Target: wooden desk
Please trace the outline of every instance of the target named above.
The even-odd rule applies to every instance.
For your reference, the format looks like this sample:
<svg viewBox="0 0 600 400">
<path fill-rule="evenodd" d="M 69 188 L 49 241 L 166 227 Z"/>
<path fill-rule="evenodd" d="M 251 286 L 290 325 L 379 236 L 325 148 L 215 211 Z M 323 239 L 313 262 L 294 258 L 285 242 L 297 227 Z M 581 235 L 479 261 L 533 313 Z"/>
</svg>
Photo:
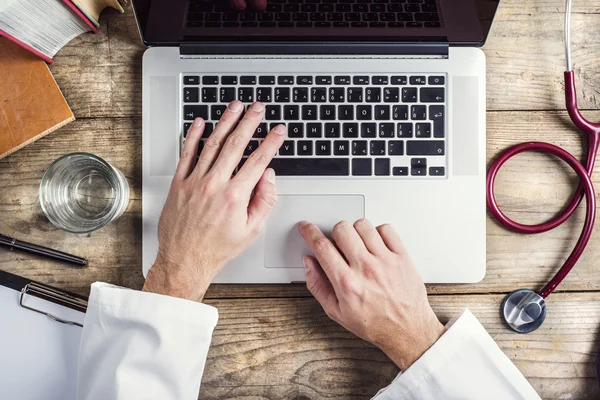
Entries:
<svg viewBox="0 0 600 400">
<path fill-rule="evenodd" d="M 0 162 L 0 229 L 2 233 L 70 251 L 90 258 L 90 267 L 79 270 L 51 262 L 36 260 L 19 253 L 0 251 L 0 269 L 87 295 L 92 282 L 100 280 L 134 288 L 142 287 L 141 258 L 141 59 L 143 51 L 131 10 L 122 15 L 111 11 L 103 13 L 99 35 L 86 34 L 76 39 L 56 56 L 53 72 L 78 120 Z M 393 379 L 398 369 L 379 351 L 330 322 L 302 285 L 252 286 L 217 285 L 210 289 L 207 302 L 219 308 L 221 318 L 215 331 L 202 386 L 201 398 L 217 399 L 243 397 L 274 399 L 369 398 Z M 562 263 L 577 239 L 583 219 L 581 209 L 570 221 L 554 231 L 532 237 L 510 233 L 488 217 L 487 276 L 481 283 L 470 285 L 435 285 L 428 288 L 435 311 L 444 322 L 468 306 L 544 399 L 599 398 L 593 362 L 599 344 L 600 312 L 600 235 L 597 231 L 576 268 L 549 300 L 549 314 L 543 327 L 529 335 L 514 334 L 502 325 L 498 306 L 504 294 L 518 287 L 540 288 Z M 564 0 L 502 0 L 485 50 L 488 64 L 488 160 L 513 143 L 531 140 L 547 140 L 580 156 L 583 142 L 564 111 L 562 72 L 564 68 L 562 36 Z M 131 203 L 124 217 L 97 232 L 79 237 L 55 229 L 45 218 L 38 203 L 38 185 L 43 172 L 55 158 L 70 151 L 88 151 L 100 155 L 122 170 L 132 186 Z M 565 205 L 576 184 L 576 178 L 565 166 L 545 155 L 525 154 L 508 163 L 498 178 L 498 200 L 509 215 L 530 223 L 545 220 Z M 573 19 L 573 52 L 581 107 L 592 120 L 600 120 L 600 51 L 598 20 L 600 0 L 575 1 Z"/>
</svg>

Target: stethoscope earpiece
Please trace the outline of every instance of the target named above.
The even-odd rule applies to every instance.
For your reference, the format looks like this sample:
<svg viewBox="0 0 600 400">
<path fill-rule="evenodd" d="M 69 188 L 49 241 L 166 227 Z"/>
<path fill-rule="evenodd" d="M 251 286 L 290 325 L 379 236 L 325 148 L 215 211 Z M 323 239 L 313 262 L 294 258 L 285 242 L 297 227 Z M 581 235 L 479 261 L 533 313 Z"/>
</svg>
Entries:
<svg viewBox="0 0 600 400">
<path fill-rule="evenodd" d="M 534 331 L 544 322 L 546 315 L 546 307 L 544 298 L 534 291 L 527 289 L 519 289 L 507 295 L 501 304 L 502 316 L 506 324 L 513 330 L 519 333 L 528 333 Z"/>
</svg>

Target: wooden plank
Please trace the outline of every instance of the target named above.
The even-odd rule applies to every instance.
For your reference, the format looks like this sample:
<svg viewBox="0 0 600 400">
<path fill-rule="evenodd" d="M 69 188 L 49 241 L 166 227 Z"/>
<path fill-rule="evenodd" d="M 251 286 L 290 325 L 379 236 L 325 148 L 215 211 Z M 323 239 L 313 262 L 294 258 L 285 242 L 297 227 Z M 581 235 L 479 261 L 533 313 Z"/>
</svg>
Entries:
<svg viewBox="0 0 600 400">
<path fill-rule="evenodd" d="M 141 139 L 139 118 L 118 119 L 80 119 L 43 139 L 0 161 L 0 180 L 4 190 L 0 191 L 0 232 L 88 257 L 91 265 L 84 269 L 75 269 L 50 261 L 33 259 L 23 253 L 0 251 L 0 269 L 59 286 L 86 295 L 91 282 L 101 280 L 136 288 L 142 287 L 141 259 Z M 99 231 L 83 236 L 71 234 L 55 229 L 42 214 L 38 199 L 38 186 L 43 172 L 53 160 L 69 151 L 88 151 L 103 157 L 125 173 L 132 188 L 130 205 L 124 216 Z M 488 217 L 487 276 L 481 283 L 465 285 L 429 285 L 430 293 L 473 293 L 506 292 L 519 287 L 539 288 L 558 268 L 571 250 L 581 229 L 583 215 L 579 211 L 572 219 L 556 230 L 539 235 L 526 236 L 509 232 Z M 526 223 L 541 222 L 558 212 L 573 191 L 576 184 L 574 177 L 563 165 L 545 156 L 526 154 L 511 160 L 500 173 L 497 183 L 497 199 L 508 215 Z M 564 112 L 489 112 L 488 117 L 488 161 L 501 150 L 517 142 L 544 139 L 560 146 L 580 157 L 582 145 L 580 136 L 572 129 Z M 560 290 L 600 290 L 600 273 L 596 261 L 600 256 L 600 236 L 595 233 L 577 266 L 561 286 Z M 309 296 L 303 285 L 217 285 L 208 292 L 209 298 Z M 596 174 L 593 179 L 596 187 L 600 187 L 600 175 Z M 590 112 L 590 117 L 600 119 L 600 112 Z"/>
<path fill-rule="evenodd" d="M 255 299 L 251 300 L 215 300 L 208 303 L 219 308 L 220 319 L 215 331 L 201 387 L 200 399 L 260 398 L 265 399 L 368 399 L 392 381 L 399 370 L 379 350 L 352 335 L 326 317 L 317 303 L 311 299 Z M 600 396 L 594 368 L 594 357 L 600 344 L 598 338 L 600 322 L 600 294 L 596 293 L 555 294 L 551 299 L 546 322 L 538 331 L 525 335 L 514 333 L 503 326 L 497 310 L 502 296 L 492 295 L 430 296 L 433 308 L 444 323 L 459 314 L 466 306 L 476 315 L 501 348 L 529 380 L 543 399 L 591 399 Z"/>
<path fill-rule="evenodd" d="M 487 59 L 488 110 L 543 110 L 564 109 L 563 81 L 564 61 L 562 34 L 564 0 L 527 1 L 513 0 L 503 0 L 500 5 L 487 43 L 484 47 Z M 130 6 L 124 15 L 108 9 L 102 16 L 99 35 L 85 34 L 75 39 L 57 54 L 52 70 L 77 118 L 90 117 L 124 117 L 141 115 L 141 63 L 144 47 L 141 42 Z M 573 26 L 573 58 L 576 70 L 580 104 L 583 109 L 596 109 L 600 107 L 600 58 L 597 21 L 600 10 L 600 0 L 574 1 Z M 479 0 L 482 10 L 488 9 L 490 0 Z"/>
</svg>

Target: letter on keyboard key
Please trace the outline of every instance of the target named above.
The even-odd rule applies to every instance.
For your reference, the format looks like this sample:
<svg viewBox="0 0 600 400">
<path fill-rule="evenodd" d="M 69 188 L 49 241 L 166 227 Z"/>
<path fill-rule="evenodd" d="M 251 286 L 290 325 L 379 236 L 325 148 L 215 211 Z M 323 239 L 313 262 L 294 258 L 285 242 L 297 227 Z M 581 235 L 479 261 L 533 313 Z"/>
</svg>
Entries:
<svg viewBox="0 0 600 400">
<path fill-rule="evenodd" d="M 445 155 L 445 142 L 436 140 L 425 140 L 419 141 L 413 140 L 409 140 L 407 143 L 406 155 L 430 155 L 432 156 L 439 155 Z"/>
<path fill-rule="evenodd" d="M 273 168 L 278 176 L 349 176 L 349 158 L 317 158 L 313 157 L 305 158 L 295 157 L 293 158 L 274 158 L 268 166 Z"/>
</svg>

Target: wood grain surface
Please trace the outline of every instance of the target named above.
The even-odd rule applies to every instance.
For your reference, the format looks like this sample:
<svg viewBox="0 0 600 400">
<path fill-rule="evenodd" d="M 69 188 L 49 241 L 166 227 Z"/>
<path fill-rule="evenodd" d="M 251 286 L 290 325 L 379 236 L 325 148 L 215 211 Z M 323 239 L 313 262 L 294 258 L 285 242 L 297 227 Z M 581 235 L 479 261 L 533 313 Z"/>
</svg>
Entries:
<svg viewBox="0 0 600 400">
<path fill-rule="evenodd" d="M 77 38 L 57 54 L 52 71 L 78 120 L 0 161 L 0 233 L 89 257 L 90 265 L 82 270 L 15 252 L 0 251 L 0 269 L 86 295 L 92 282 L 99 280 L 134 288 L 142 287 L 141 256 L 141 60 L 144 51 L 131 9 L 122 15 L 111 10 L 103 12 L 99 35 L 86 34 Z M 207 295 L 208 302 L 218 307 L 221 315 L 213 340 L 200 398 L 212 399 L 249 398 L 264 399 L 367 399 L 392 380 L 397 371 L 383 354 L 328 320 L 303 285 L 214 285 Z M 572 219 L 552 232 L 527 237 L 509 232 L 488 217 L 487 274 L 482 282 L 470 285 L 429 285 L 430 300 L 443 322 L 459 314 L 464 307 L 471 309 L 544 399 L 588 399 L 600 397 L 592 363 L 599 344 L 600 310 L 600 235 L 595 233 L 577 266 L 549 301 L 548 317 L 543 328 L 529 335 L 513 334 L 501 324 L 498 307 L 504 293 L 519 287 L 540 288 L 565 260 L 578 236 L 584 219 L 580 209 Z M 485 49 L 488 72 L 488 162 L 507 146 L 524 141 L 541 140 L 556 144 L 581 157 L 586 144 L 573 128 L 564 109 L 562 73 L 565 67 L 562 38 L 564 0 L 502 0 Z M 38 186 L 43 172 L 56 157 L 71 151 L 88 151 L 103 157 L 125 174 L 132 188 L 130 206 L 121 218 L 95 233 L 79 236 L 56 230 L 43 215 L 38 200 Z M 506 164 L 497 180 L 497 199 L 508 215 L 526 223 L 540 222 L 553 216 L 566 204 L 578 180 L 562 162 L 540 154 L 523 154 Z M 600 118 L 600 89 L 600 0 L 574 1 L 573 28 L 573 56 L 581 106 L 592 121 Z M 592 178 L 598 188 L 600 178 Z"/>
</svg>

